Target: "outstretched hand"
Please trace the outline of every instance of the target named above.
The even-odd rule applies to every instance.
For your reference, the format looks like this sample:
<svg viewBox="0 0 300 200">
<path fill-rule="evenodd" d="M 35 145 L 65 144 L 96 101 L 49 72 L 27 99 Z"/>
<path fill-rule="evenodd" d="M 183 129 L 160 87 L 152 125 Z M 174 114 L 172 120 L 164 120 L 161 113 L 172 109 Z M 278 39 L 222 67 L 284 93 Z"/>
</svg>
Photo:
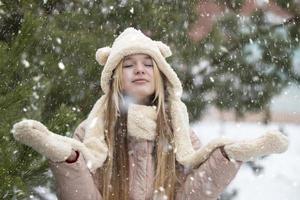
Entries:
<svg viewBox="0 0 300 200">
<path fill-rule="evenodd" d="M 252 140 L 236 141 L 232 139 L 226 138 L 218 138 L 211 141 L 207 144 L 196 151 L 192 154 L 187 155 L 183 161 L 184 166 L 196 167 L 203 163 L 211 154 L 215 149 L 219 148 L 223 148 L 227 156 L 231 160 L 240 161 L 244 161 L 244 162 L 256 159 L 261 156 L 277 153 L 282 153 L 286 151 L 288 147 L 288 140 L 286 136 L 279 132 L 270 132 L 258 138 Z"/>
<path fill-rule="evenodd" d="M 279 132 L 270 132 L 258 138 L 252 140 L 248 140 L 237 142 L 231 144 L 225 145 L 224 149 L 229 158 L 232 159 L 239 161 L 248 161 L 253 160 L 259 157 L 271 154 L 278 153 L 282 153 L 286 151 L 288 147 L 288 139 L 286 136 Z"/>
<path fill-rule="evenodd" d="M 23 120 L 13 125 L 12 131 L 14 138 L 18 141 L 26 145 L 31 147 L 38 152 L 53 161 L 57 162 L 66 160 L 71 154 L 72 148 L 70 144 L 58 139 L 55 134 L 48 130 L 46 126 L 39 122 L 34 120 Z"/>
<path fill-rule="evenodd" d="M 98 152 L 93 150 L 83 142 L 79 141 L 75 139 L 60 135 L 54 133 L 48 130 L 48 128 L 41 123 L 37 121 L 33 120 L 24 120 L 14 124 L 12 131 L 14 138 L 18 141 L 26 145 L 31 147 L 39 153 L 43 155 L 52 161 L 57 162 L 65 161 L 69 158 L 72 158 L 72 152 L 76 151 L 81 152 L 85 159 L 88 165 L 89 169 L 93 172 L 99 167 L 103 164 L 107 157 L 107 146 L 100 146 L 103 148 L 98 148 Z"/>
<path fill-rule="evenodd" d="M 36 137 L 40 137 L 45 136 L 50 134 L 50 133 L 46 126 L 39 122 L 40 121 L 32 120 L 23 120 L 15 124 L 14 125 L 12 131 L 14 136 L 16 140 L 21 141 L 30 139 L 34 139 Z M 33 132 L 34 134 L 31 133 Z"/>
</svg>

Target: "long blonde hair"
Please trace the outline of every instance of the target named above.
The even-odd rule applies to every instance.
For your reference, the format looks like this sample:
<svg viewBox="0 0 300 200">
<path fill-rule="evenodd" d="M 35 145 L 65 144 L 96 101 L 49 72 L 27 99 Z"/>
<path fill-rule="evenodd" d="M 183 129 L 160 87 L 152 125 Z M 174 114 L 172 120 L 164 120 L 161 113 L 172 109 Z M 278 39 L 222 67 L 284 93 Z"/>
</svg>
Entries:
<svg viewBox="0 0 300 200">
<path fill-rule="evenodd" d="M 122 75 L 123 61 L 121 61 L 116 68 L 110 83 L 110 89 L 106 100 L 107 104 L 105 120 L 105 137 L 109 150 L 109 154 L 101 173 L 103 178 L 102 191 L 104 200 L 116 199 L 117 200 L 122 199 L 126 200 L 129 199 L 129 166 L 127 134 L 127 113 L 122 111 L 120 108 L 122 101 Z M 162 195 L 168 197 L 169 200 L 174 199 L 174 195 L 176 180 L 176 172 L 174 146 L 174 137 L 170 122 L 170 118 L 165 105 L 167 96 L 164 84 L 167 80 L 159 70 L 155 61 L 152 58 L 154 71 L 155 91 L 151 104 L 156 105 L 157 107 L 157 136 L 155 142 L 155 161 L 156 171 L 153 195 Z"/>
</svg>

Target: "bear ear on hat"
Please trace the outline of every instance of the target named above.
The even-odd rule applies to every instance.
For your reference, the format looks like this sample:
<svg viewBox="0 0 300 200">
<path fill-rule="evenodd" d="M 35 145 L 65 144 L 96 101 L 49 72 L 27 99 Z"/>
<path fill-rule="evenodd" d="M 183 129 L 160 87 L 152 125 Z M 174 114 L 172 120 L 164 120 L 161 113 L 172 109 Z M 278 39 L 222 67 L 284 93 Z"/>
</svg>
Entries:
<svg viewBox="0 0 300 200">
<path fill-rule="evenodd" d="M 105 65 L 109 55 L 111 51 L 111 48 L 107 46 L 108 47 L 99 48 L 96 52 L 96 58 L 97 62 L 101 65 Z"/>
<path fill-rule="evenodd" d="M 168 46 L 162 42 L 160 41 L 155 41 L 155 42 L 159 49 L 161 53 L 165 58 L 171 56 L 172 54 L 171 50 L 170 50 L 169 46 Z"/>
</svg>

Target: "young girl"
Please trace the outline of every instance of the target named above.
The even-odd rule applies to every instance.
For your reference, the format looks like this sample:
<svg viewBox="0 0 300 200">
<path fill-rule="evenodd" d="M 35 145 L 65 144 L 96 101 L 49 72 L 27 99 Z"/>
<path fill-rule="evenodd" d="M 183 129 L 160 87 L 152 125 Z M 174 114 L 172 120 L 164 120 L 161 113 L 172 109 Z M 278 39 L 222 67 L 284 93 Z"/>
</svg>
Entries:
<svg viewBox="0 0 300 200">
<path fill-rule="evenodd" d="M 182 86 L 176 74 L 164 58 L 172 55 L 169 47 L 161 42 L 152 40 L 141 32 L 133 28 L 128 28 L 116 38 L 112 46 L 99 49 L 96 54 L 97 61 L 104 66 L 101 77 L 101 86 L 104 94 L 95 104 L 87 119 L 82 122 L 75 131 L 73 139 L 54 134 L 39 122 L 32 120 L 25 120 L 14 125 L 13 132 L 15 138 L 19 141 L 30 146 L 49 159 L 50 167 L 55 177 L 58 198 L 67 200 L 134 199 L 138 200 L 147 199 L 193 199 L 210 200 L 217 199 L 236 174 L 242 162 L 258 156 L 283 152 L 287 147 L 287 139 L 280 134 L 272 133 L 252 141 L 242 142 L 237 142 L 227 139 L 218 139 L 201 148 L 201 144 L 195 134 L 189 128 L 188 114 L 185 105 L 181 102 Z"/>
</svg>

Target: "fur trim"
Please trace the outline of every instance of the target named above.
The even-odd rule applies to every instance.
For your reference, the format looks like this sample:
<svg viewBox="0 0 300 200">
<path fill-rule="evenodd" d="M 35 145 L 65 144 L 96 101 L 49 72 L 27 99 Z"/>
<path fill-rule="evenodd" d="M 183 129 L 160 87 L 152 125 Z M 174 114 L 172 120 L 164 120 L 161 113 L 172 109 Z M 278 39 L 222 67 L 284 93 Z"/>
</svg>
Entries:
<svg viewBox="0 0 300 200">
<path fill-rule="evenodd" d="M 149 140 L 155 140 L 156 134 L 157 136 L 156 129 L 156 121 L 157 117 L 156 108 L 155 106 L 146 106 L 142 105 L 130 104 L 128 108 L 128 124 L 127 122 L 128 135 L 131 136 L 138 138 Z"/>
<path fill-rule="evenodd" d="M 159 49 L 162 55 L 166 58 L 172 55 L 172 53 L 170 49 L 167 45 L 160 41 L 155 41 L 157 46 L 158 46 Z"/>
<path fill-rule="evenodd" d="M 94 155 L 90 157 L 89 164 L 90 162 L 89 168 L 90 166 L 91 171 L 93 171 L 99 167 L 101 167 L 106 159 L 108 154 L 108 147 L 105 141 L 104 131 L 104 108 L 106 107 L 105 103 L 106 95 L 103 95 L 95 104 L 92 109 L 86 121 L 85 128 L 86 133 L 83 142 L 87 148 L 91 151 L 90 153 Z M 99 158 L 96 160 L 92 158 L 94 158 Z"/>
<path fill-rule="evenodd" d="M 71 144 L 72 148 L 72 149 L 80 151 L 82 153 L 85 160 L 87 164 L 88 169 L 93 173 L 95 173 L 97 168 L 101 167 L 106 159 L 107 157 L 107 147 L 106 143 L 101 142 L 97 141 L 92 144 L 95 144 L 95 146 L 91 146 L 91 144 L 81 142 L 72 138 L 59 136 L 61 135 L 54 134 L 57 139 L 57 140 L 61 140 L 65 142 L 67 144 Z"/>
<path fill-rule="evenodd" d="M 184 165 L 186 164 L 185 159 L 186 161 L 186 157 L 191 155 L 195 153 L 194 148 L 193 150 L 192 143 L 190 137 L 190 129 L 188 115 L 187 110 L 185 104 L 180 101 L 171 100 L 170 103 L 170 112 L 172 125 L 174 134 L 176 153 L 176 157 L 177 161 Z"/>
<path fill-rule="evenodd" d="M 184 166 L 194 168 L 196 168 L 208 159 L 211 153 L 216 149 L 225 145 L 234 143 L 235 142 L 231 139 L 225 138 L 218 138 L 211 141 L 206 145 L 202 147 L 198 150 L 193 153 L 194 154 L 186 155 L 181 161 L 181 162 Z"/>
</svg>

